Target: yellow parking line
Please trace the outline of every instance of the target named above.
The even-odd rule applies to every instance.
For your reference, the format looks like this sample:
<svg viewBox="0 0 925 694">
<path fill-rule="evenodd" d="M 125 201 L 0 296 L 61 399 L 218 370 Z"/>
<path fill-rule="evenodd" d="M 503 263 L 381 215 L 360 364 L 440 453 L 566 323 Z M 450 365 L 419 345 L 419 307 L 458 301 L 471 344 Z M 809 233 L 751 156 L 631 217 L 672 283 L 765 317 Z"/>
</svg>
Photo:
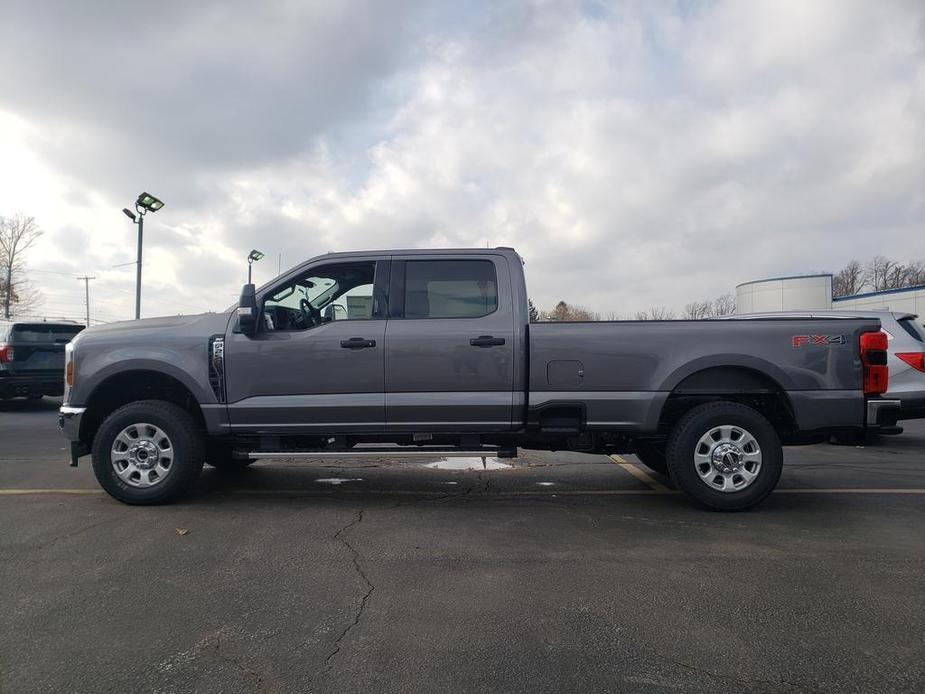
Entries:
<svg viewBox="0 0 925 694">
<path fill-rule="evenodd" d="M 669 493 L 673 491 L 653 478 L 638 466 L 628 462 L 619 455 L 614 454 L 609 456 L 617 464 L 627 472 L 640 481 L 648 486 L 653 490 L 663 493 Z"/>
<path fill-rule="evenodd" d="M 773 494 L 788 493 L 798 494 L 802 493 L 811 494 L 905 494 L 920 495 L 925 494 L 925 489 L 913 488 L 842 488 L 820 489 L 810 488 L 798 489 L 776 489 Z"/>
<path fill-rule="evenodd" d="M 104 493 L 102 489 L 56 489 L 52 488 L 46 489 L 32 489 L 27 488 L 23 489 L 0 489 L 0 496 L 34 495 L 41 494 L 58 494 L 81 495 L 96 495 Z"/>
<path fill-rule="evenodd" d="M 300 496 L 361 496 L 376 495 L 389 496 L 440 497 L 455 496 L 442 491 L 415 490 L 358 489 L 351 490 L 301 489 L 219 489 L 207 492 L 206 495 L 213 494 Z M 652 480 L 651 484 L 658 488 L 644 489 L 569 490 L 546 491 L 514 490 L 491 492 L 490 497 L 510 497 L 523 496 L 527 497 L 586 496 L 630 496 L 675 495 L 681 493 Z M 782 488 L 777 488 L 773 494 L 785 494 L 908 495 L 925 495 L 925 488 Z M 105 494 L 103 490 L 85 489 L 0 489 L 0 496 L 54 495 L 55 494 L 89 496 Z M 652 479 L 637 467 L 629 463 L 622 463 L 648 478 Z"/>
</svg>

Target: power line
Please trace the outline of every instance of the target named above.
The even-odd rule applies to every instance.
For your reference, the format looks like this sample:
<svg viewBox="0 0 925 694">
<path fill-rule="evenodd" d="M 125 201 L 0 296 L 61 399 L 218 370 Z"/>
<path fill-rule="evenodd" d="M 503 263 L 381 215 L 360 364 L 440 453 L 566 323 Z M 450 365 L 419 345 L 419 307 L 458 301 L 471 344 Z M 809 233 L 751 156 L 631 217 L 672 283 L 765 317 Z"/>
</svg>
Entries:
<svg viewBox="0 0 925 694">
<path fill-rule="evenodd" d="M 76 273 L 72 272 L 66 272 L 43 270 L 33 268 L 29 268 L 27 272 L 32 272 L 44 274 L 50 274 L 64 276 L 73 277 L 77 277 Z"/>
</svg>

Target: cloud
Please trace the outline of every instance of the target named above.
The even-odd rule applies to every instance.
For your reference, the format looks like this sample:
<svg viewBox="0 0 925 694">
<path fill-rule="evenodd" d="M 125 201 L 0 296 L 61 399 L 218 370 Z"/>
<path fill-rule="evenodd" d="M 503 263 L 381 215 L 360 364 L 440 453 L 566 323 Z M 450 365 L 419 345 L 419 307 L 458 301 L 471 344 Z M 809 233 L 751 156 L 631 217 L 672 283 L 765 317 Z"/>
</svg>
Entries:
<svg viewBox="0 0 925 694">
<path fill-rule="evenodd" d="M 838 267 L 850 258 L 883 253 L 904 259 L 922 256 L 925 221 L 925 10 L 913 2 L 610 4 L 555 2 L 485 4 L 440 11 L 410 3 L 335 3 L 316 10 L 281 1 L 258 6 L 168 3 L 155 22 L 138 22 L 141 5 L 49 10 L 21 3 L 0 32 L 0 60 L 20 69 L 0 72 L 0 109 L 18 124 L 17 157 L 34 162 L 27 184 L 55 191 L 44 223 L 49 243 L 79 227 L 89 240 L 84 251 L 47 249 L 46 259 L 85 271 L 105 269 L 114 311 L 130 299 L 131 271 L 107 267 L 132 258 L 132 230 L 117 211 L 146 186 L 169 202 L 148 220 L 145 296 L 152 312 L 176 312 L 181 305 L 222 307 L 230 303 L 244 274 L 243 256 L 254 246 L 268 254 L 257 275 L 269 280 L 281 253 L 284 267 L 321 252 L 354 248 L 513 245 L 523 252 L 534 302 L 547 307 L 561 299 L 627 315 L 650 304 L 674 305 L 731 291 L 736 283 L 760 277 Z M 0 214 L 21 208 L 0 191 Z"/>
</svg>

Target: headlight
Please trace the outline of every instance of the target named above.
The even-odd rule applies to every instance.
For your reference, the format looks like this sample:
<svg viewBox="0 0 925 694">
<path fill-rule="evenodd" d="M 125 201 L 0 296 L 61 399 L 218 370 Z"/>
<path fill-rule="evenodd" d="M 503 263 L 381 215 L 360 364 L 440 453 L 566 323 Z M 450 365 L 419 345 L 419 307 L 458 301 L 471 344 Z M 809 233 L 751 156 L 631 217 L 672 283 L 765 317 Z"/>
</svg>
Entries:
<svg viewBox="0 0 925 694">
<path fill-rule="evenodd" d="M 72 389 L 74 381 L 74 363 L 73 344 L 70 342 L 65 345 L 65 350 L 64 399 L 64 404 L 69 401 L 70 390 Z"/>
</svg>

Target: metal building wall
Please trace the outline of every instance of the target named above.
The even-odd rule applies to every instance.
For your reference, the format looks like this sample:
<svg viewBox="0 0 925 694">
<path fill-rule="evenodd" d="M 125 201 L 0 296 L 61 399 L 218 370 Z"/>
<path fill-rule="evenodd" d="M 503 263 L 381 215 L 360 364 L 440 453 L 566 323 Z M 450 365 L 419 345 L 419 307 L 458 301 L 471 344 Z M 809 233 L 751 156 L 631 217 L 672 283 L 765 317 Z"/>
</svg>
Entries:
<svg viewBox="0 0 925 694">
<path fill-rule="evenodd" d="M 807 276 L 776 278 L 743 283 L 736 287 L 737 301 L 736 313 L 744 313 L 812 309 L 832 309 L 832 276 L 828 274 Z"/>
</svg>

